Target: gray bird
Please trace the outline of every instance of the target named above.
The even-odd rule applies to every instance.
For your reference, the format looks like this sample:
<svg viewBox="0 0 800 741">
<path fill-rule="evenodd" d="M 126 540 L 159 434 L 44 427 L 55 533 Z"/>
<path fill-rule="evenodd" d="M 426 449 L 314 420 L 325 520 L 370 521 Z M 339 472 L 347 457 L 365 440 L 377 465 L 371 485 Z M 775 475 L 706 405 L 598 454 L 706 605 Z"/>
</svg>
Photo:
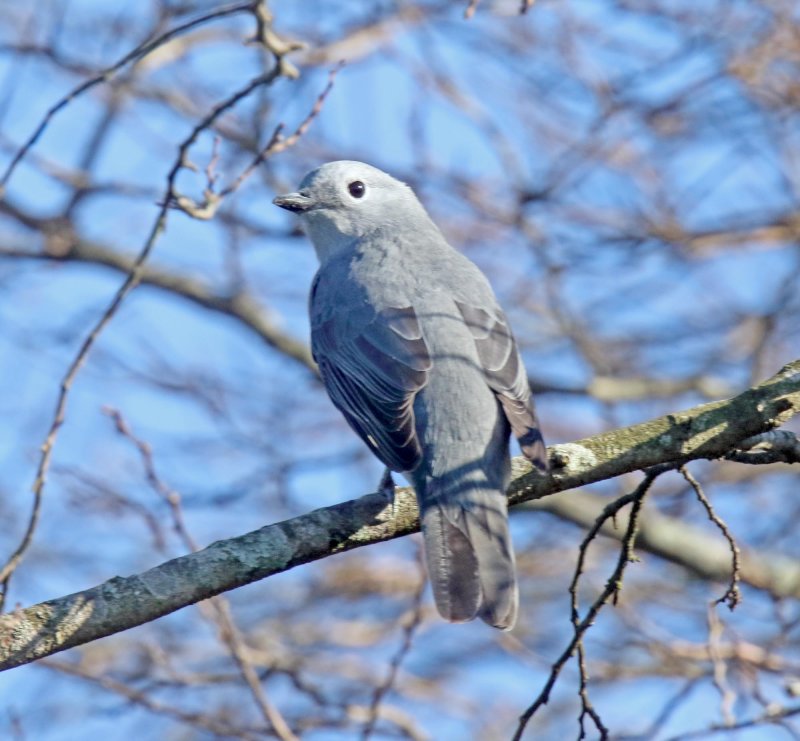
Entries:
<svg viewBox="0 0 800 741">
<path fill-rule="evenodd" d="M 334 161 L 307 174 L 297 192 L 276 197 L 273 203 L 299 215 L 321 262 L 310 291 L 311 347 L 330 399 L 370 449 L 390 470 L 403 473 L 413 484 L 419 504 L 428 570 L 438 610 L 445 619 L 459 623 L 479 616 L 493 626 L 508 630 L 515 624 L 518 602 L 514 557 L 508 526 L 506 491 L 510 476 L 509 431 L 517 436 L 524 454 L 542 472 L 547 472 L 547 455 L 539 428 L 527 376 L 507 320 L 484 274 L 469 260 L 450 246 L 409 187 L 370 165 L 352 161 Z"/>
</svg>

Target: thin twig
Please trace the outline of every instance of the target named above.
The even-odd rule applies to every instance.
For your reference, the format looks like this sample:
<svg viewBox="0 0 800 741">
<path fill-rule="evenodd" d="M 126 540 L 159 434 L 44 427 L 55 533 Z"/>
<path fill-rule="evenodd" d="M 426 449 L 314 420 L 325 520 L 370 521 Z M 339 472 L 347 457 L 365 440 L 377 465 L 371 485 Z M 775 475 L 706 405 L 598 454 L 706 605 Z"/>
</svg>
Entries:
<svg viewBox="0 0 800 741">
<path fill-rule="evenodd" d="M 248 687 L 265 721 L 282 741 L 298 741 L 297 737 L 292 731 L 281 713 L 267 698 L 260 680 L 247 654 L 247 648 L 232 615 L 229 602 L 221 595 L 208 600 L 209 604 L 202 602 L 198 605 L 203 616 L 214 623 Z M 106 407 L 103 411 L 111 417 L 118 432 L 133 443 L 139 452 L 148 482 L 169 506 L 174 528 L 186 547 L 193 552 L 199 551 L 199 546 L 186 526 L 181 504 L 180 494 L 165 483 L 157 473 L 151 447 L 147 442 L 134 434 L 122 415 L 118 410 Z"/>
<path fill-rule="evenodd" d="M 319 114 L 326 99 L 333 87 L 336 76 L 346 63 L 342 60 L 330 70 L 326 86 L 318 96 L 309 113 L 292 134 L 286 138 L 282 137 L 283 124 L 278 126 L 267 144 L 241 173 L 236 180 L 220 192 L 220 197 L 223 198 L 238 189 L 244 181 L 251 175 L 253 171 L 269 157 L 278 154 L 295 145 L 300 138 L 304 135 L 313 121 Z"/>
<path fill-rule="evenodd" d="M 391 660 L 389 670 L 385 679 L 375 690 L 368 710 L 369 716 L 361 735 L 362 741 L 367 741 L 373 733 L 379 716 L 380 706 L 383 699 L 393 686 L 396 680 L 400 665 L 411 649 L 414 636 L 422 622 L 423 614 L 423 598 L 426 582 L 425 575 L 424 558 L 422 550 L 418 544 L 417 555 L 417 560 L 419 568 L 419 579 L 417 587 L 412 597 L 412 602 L 409 610 L 404 618 L 405 624 L 403 628 L 403 640 L 398 650 Z"/>
<path fill-rule="evenodd" d="M 186 31 L 211 20 L 253 10 L 254 3 L 250 0 L 223 7 L 188 21 L 140 45 L 121 58 L 114 64 L 70 91 L 49 108 L 36 129 L 17 152 L 0 179 L 0 198 L 17 166 L 42 135 L 54 116 L 72 101 L 98 84 L 109 80 L 121 69 L 131 62 L 143 58 L 160 46 Z"/>
<path fill-rule="evenodd" d="M 220 630 L 221 635 L 250 690 L 262 715 L 275 733 L 283 741 L 298 741 L 298 738 L 291 729 L 282 714 L 267 698 L 260 680 L 247 654 L 247 650 L 243 638 L 239 632 L 230 610 L 230 604 L 223 596 L 213 597 L 211 601 L 217 617 L 216 624 Z"/>
<path fill-rule="evenodd" d="M 588 683 L 589 677 L 585 661 L 585 650 L 582 638 L 577 645 L 577 654 L 579 674 L 579 696 L 581 700 L 581 711 L 578 719 L 579 725 L 579 739 L 586 739 L 585 717 L 589 716 L 594 724 L 600 735 L 601 739 L 608 738 L 608 729 L 604 724 L 599 714 L 591 702 L 588 693 Z"/>
<path fill-rule="evenodd" d="M 53 418 L 49 430 L 41 447 L 41 454 L 33 485 L 33 505 L 26 530 L 19 544 L 0 571 L 0 612 L 3 607 L 8 590 L 9 580 L 31 543 L 40 515 L 42 496 L 58 432 L 64 421 L 68 396 L 77 374 L 85 362 L 96 340 L 113 317 L 124 300 L 140 281 L 144 265 L 166 224 L 170 203 L 175 199 L 175 184 L 178 174 L 188 159 L 188 151 L 202 132 L 211 126 L 218 118 L 259 87 L 271 84 L 280 76 L 280 66 L 276 64 L 270 72 L 256 77 L 247 85 L 215 106 L 193 129 L 180 145 L 177 156 L 168 174 L 165 195 L 154 223 L 143 247 L 134 262 L 131 271 L 105 311 L 85 339 L 62 379 Z"/>
<path fill-rule="evenodd" d="M 680 467 L 680 472 L 693 489 L 698 499 L 705 509 L 710 520 L 716 525 L 728 542 L 731 551 L 732 563 L 730 581 L 726 592 L 716 600 L 717 604 L 726 603 L 730 610 L 734 610 L 741 600 L 739 585 L 741 578 L 741 555 L 740 550 L 732 534 L 724 521 L 716 514 L 710 501 L 704 492 L 700 484 L 684 465 Z"/>
<path fill-rule="evenodd" d="M 329 72 L 328 82 L 317 98 L 309 113 L 290 136 L 283 138 L 284 123 L 279 123 L 267 143 L 234 181 L 217 193 L 213 189 L 212 173 L 216 158 L 216 152 L 212 152 L 212 157 L 206 169 L 208 184 L 203 193 L 203 200 L 198 203 L 183 195 L 174 196 L 170 205 L 181 210 L 191 217 L 200 220 L 209 220 L 213 218 L 226 197 L 236 191 L 261 163 L 270 157 L 282 152 L 295 145 L 308 129 L 321 110 L 325 100 L 333 86 L 336 75 L 345 63 L 341 62 Z"/>
<path fill-rule="evenodd" d="M 602 607 L 611 599 L 615 600 L 622 587 L 622 580 L 626 566 L 632 559 L 640 512 L 644 498 L 656 477 L 675 466 L 671 464 L 664 464 L 647 469 L 643 480 L 633 492 L 620 498 L 608 505 L 598 517 L 581 544 L 577 563 L 569 590 L 571 597 L 571 621 L 573 625 L 573 636 L 567 647 L 553 664 L 548 679 L 537 697 L 521 716 L 512 741 L 519 741 L 528 723 L 539 708 L 546 704 L 560 673 L 567 662 L 582 645 L 583 636 L 595 620 Z M 599 533 L 604 523 L 613 517 L 628 504 L 632 505 L 625 534 L 621 546 L 616 566 L 603 591 L 589 608 L 583 620 L 579 620 L 577 590 L 584 568 L 588 547 Z M 586 692 L 587 677 L 585 671 L 585 665 L 578 664 L 581 675 L 581 691 L 582 709 L 579 721 L 583 733 L 583 722 L 586 715 L 592 718 L 602 738 L 608 738 L 608 732 L 588 699 Z"/>
<path fill-rule="evenodd" d="M 220 154 L 219 150 L 220 144 L 220 136 L 216 135 L 213 139 L 211 156 L 205 170 L 206 179 L 207 181 L 206 190 L 210 192 L 214 192 L 214 188 L 219 175 L 216 171 L 216 168 L 219 162 Z"/>
<path fill-rule="evenodd" d="M 147 481 L 153 489 L 164 501 L 169 506 L 174 530 L 187 548 L 193 552 L 199 551 L 199 546 L 186 528 L 180 503 L 180 494 L 165 483 L 157 473 L 151 447 L 149 443 L 135 435 L 119 410 L 105 406 L 102 411 L 111 418 L 118 433 L 133 443 L 137 450 L 141 459 Z"/>
<path fill-rule="evenodd" d="M 704 738 L 718 734 L 723 734 L 730 738 L 734 731 L 758 727 L 769 724 L 778 724 L 783 720 L 800 714 L 800 705 L 785 707 L 770 706 L 761 714 L 736 723 L 730 726 L 723 724 L 717 724 L 701 729 L 669 737 L 664 741 L 686 741 L 693 739 Z"/>
</svg>

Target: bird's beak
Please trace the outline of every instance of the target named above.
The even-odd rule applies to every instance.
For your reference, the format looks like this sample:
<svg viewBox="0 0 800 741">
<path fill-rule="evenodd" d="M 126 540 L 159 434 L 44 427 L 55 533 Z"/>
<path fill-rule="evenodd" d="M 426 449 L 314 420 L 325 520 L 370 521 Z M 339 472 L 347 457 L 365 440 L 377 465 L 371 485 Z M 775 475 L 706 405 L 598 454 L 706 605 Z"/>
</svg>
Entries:
<svg viewBox="0 0 800 741">
<path fill-rule="evenodd" d="M 309 210 L 314 204 L 314 200 L 311 198 L 298 192 L 278 196 L 272 200 L 274 204 L 282 208 L 292 212 L 301 213 Z"/>
</svg>

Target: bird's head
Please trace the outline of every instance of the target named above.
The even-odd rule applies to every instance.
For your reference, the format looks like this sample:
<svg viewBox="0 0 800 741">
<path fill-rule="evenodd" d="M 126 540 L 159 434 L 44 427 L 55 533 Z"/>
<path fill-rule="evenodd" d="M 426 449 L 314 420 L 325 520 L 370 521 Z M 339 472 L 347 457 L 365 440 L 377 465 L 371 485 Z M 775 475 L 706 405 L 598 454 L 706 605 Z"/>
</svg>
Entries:
<svg viewBox="0 0 800 741">
<path fill-rule="evenodd" d="M 273 203 L 300 216 L 321 260 L 352 244 L 359 238 L 382 229 L 389 228 L 413 215 L 421 214 L 427 221 L 427 216 L 410 188 L 377 168 L 356 161 L 335 161 L 323 165 L 307 174 L 303 179 L 297 191 L 276 197 Z"/>
</svg>

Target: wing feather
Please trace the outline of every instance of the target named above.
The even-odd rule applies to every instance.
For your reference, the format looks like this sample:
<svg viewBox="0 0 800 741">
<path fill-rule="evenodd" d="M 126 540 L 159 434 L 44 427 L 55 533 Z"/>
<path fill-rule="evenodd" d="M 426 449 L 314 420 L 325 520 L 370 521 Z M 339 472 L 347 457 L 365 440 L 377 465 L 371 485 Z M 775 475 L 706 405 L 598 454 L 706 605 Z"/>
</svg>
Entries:
<svg viewBox="0 0 800 741">
<path fill-rule="evenodd" d="M 478 355 L 489 385 L 497 396 L 515 436 L 519 441 L 523 454 L 538 468 L 544 472 L 548 469 L 546 450 L 540 430 L 526 372 L 506 316 L 498 306 L 493 306 L 491 312 L 459 301 L 457 306 L 475 341 Z"/>
<path fill-rule="evenodd" d="M 328 392 L 334 404 L 343 414 L 353 429 L 388 467 L 397 471 L 409 471 L 415 469 L 421 458 L 421 448 L 416 434 L 413 407 L 414 396 L 427 382 L 427 372 L 433 365 L 413 307 L 392 307 L 379 311 L 362 307 L 340 306 L 338 311 L 321 321 L 315 321 L 312 312 L 312 350 Z"/>
</svg>

